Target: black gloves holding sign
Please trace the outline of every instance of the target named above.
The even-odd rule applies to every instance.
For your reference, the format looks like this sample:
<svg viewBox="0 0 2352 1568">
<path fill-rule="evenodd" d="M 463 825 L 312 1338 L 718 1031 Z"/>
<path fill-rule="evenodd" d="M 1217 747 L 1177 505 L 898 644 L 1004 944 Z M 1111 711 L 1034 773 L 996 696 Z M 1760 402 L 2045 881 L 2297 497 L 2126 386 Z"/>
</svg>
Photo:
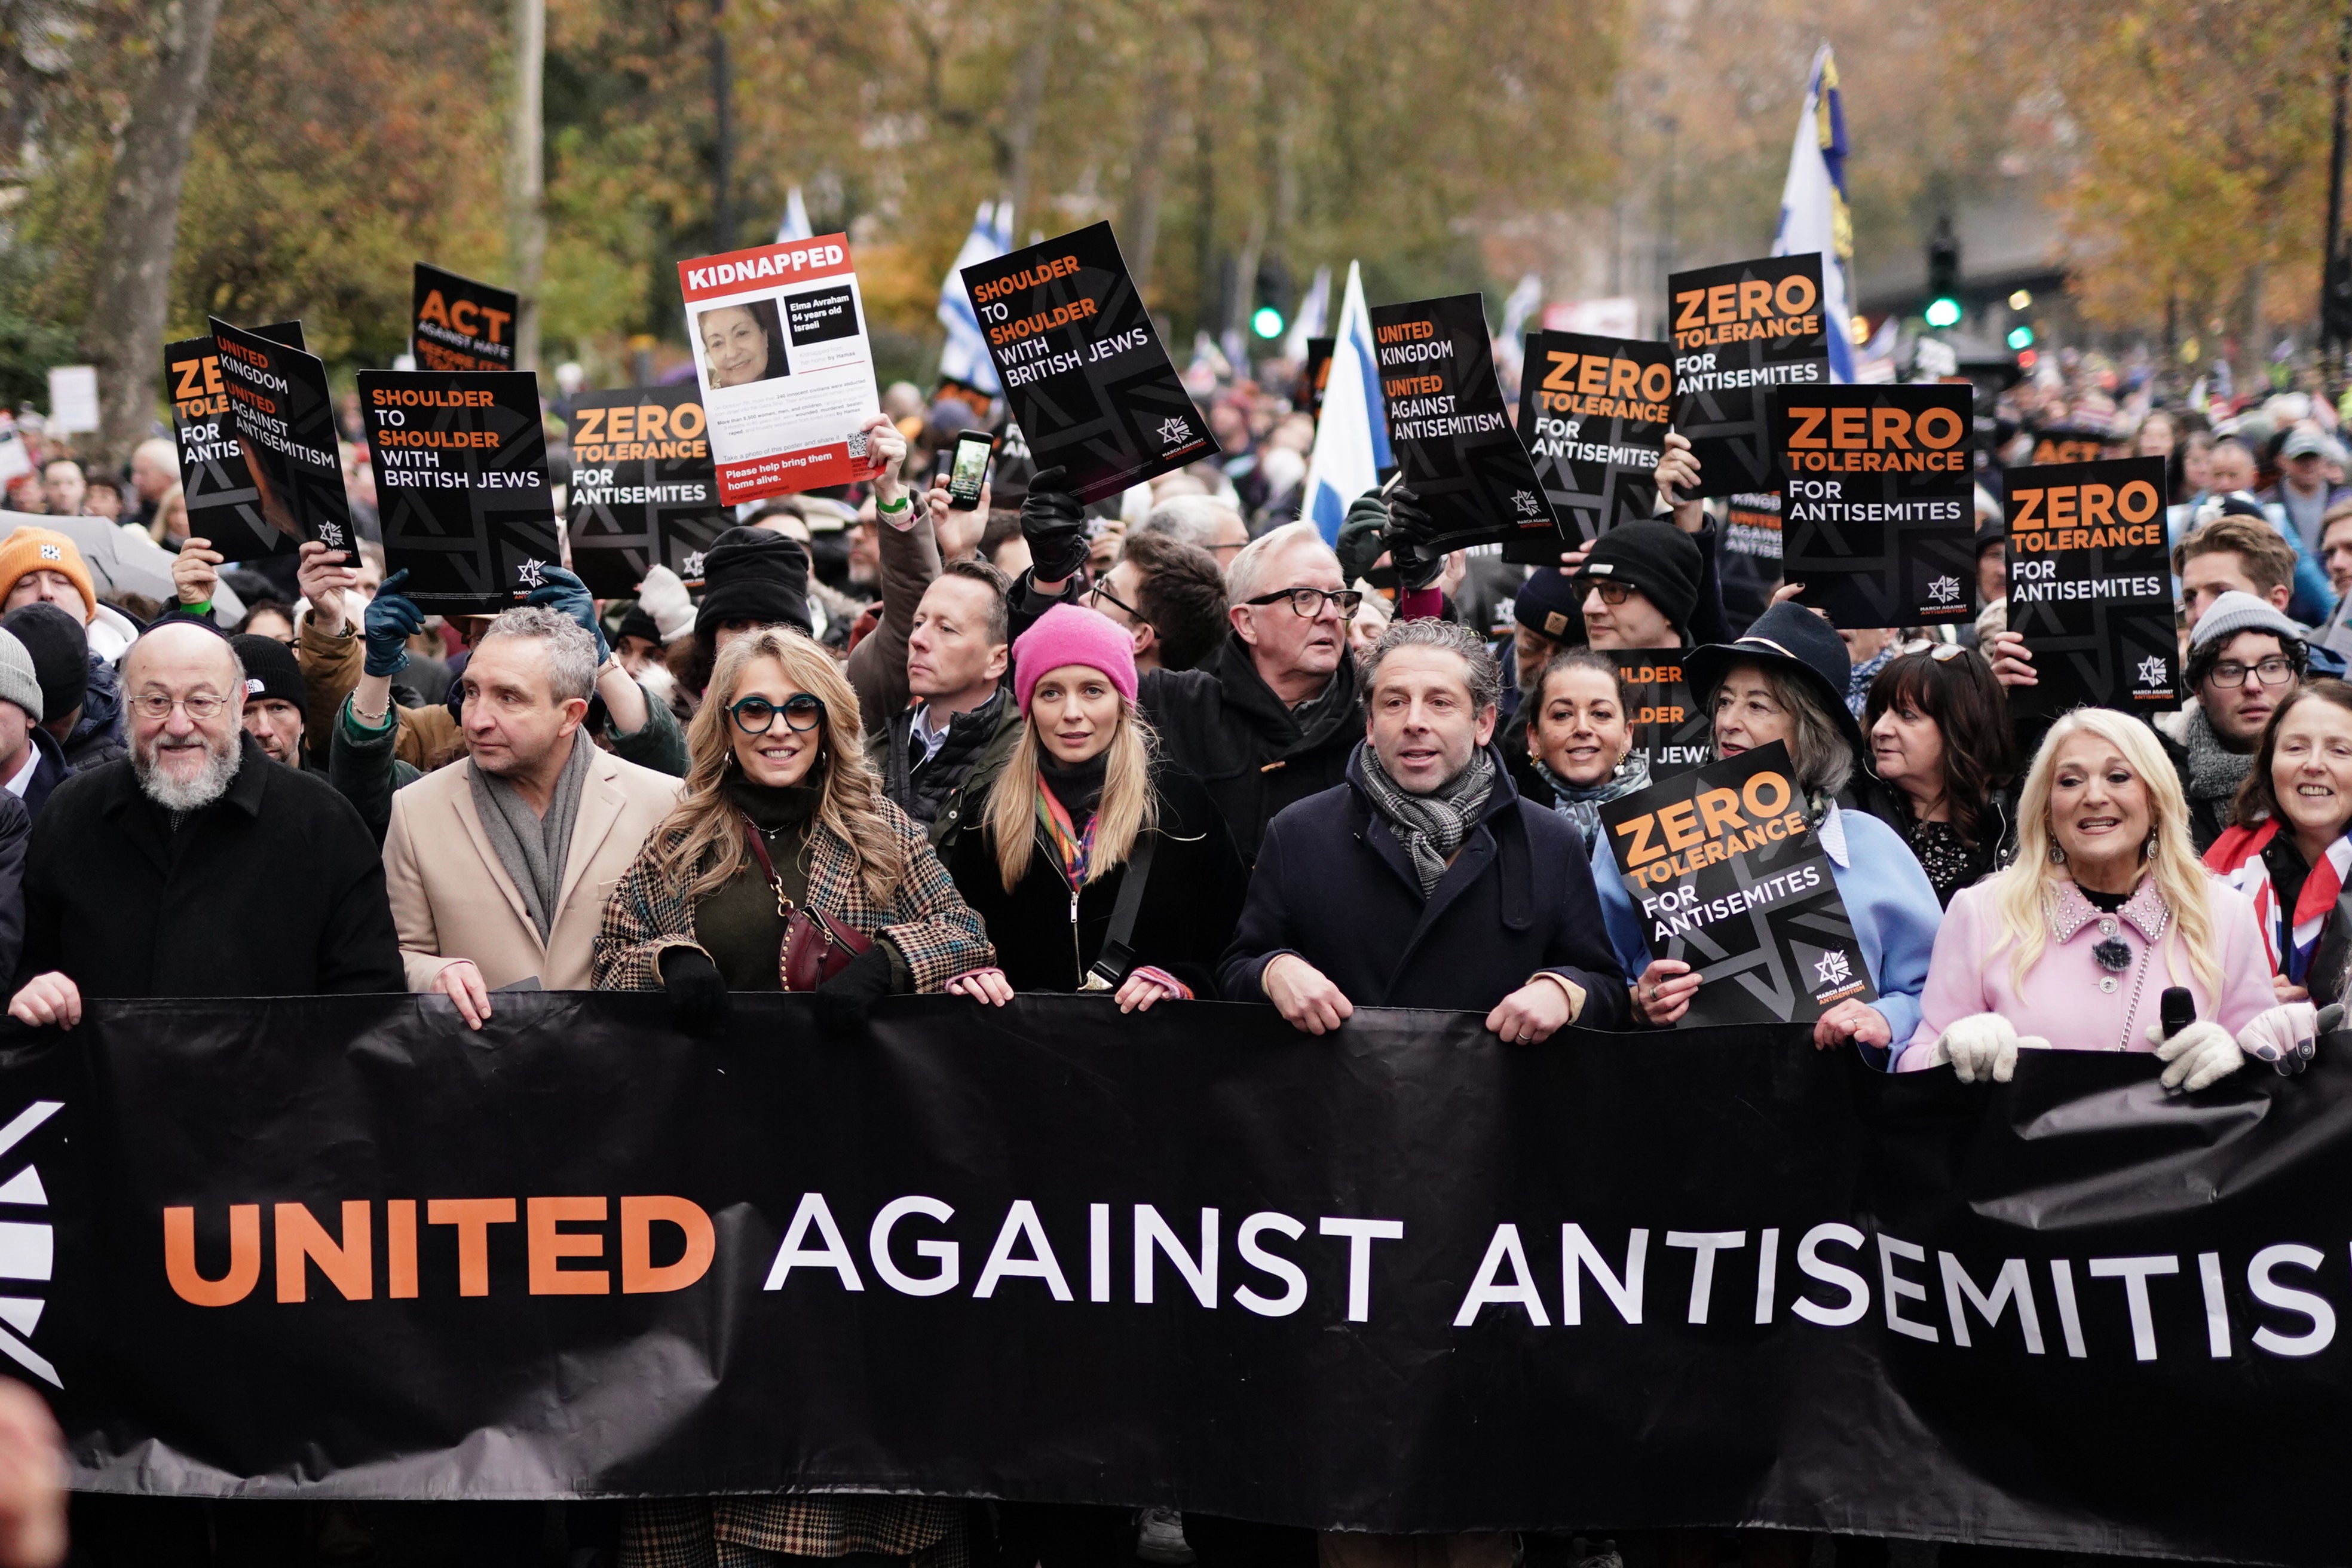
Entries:
<svg viewBox="0 0 2352 1568">
<path fill-rule="evenodd" d="M 1021 531 L 1032 554 L 1034 581 L 1057 584 L 1076 577 L 1087 563 L 1090 542 L 1084 510 L 1076 496 L 1058 489 L 1067 476 L 1066 468 L 1056 466 L 1035 473 L 1021 510 Z"/>
<path fill-rule="evenodd" d="M 1434 536 L 1434 521 L 1417 505 L 1417 496 L 1409 488 L 1399 486 L 1392 491 L 1369 490 L 1351 504 L 1338 535 L 1336 548 L 1346 580 L 1350 585 L 1365 577 L 1381 552 L 1387 552 L 1397 574 L 1400 590 L 1410 592 L 1427 587 L 1444 567 L 1444 553 L 1428 551 L 1423 542 Z"/>
<path fill-rule="evenodd" d="M 698 947 L 675 946 L 659 954 L 659 972 L 673 1007 L 673 1018 L 680 1031 L 698 1037 L 715 1034 L 726 1025 L 732 1008 L 725 980 L 710 957 Z"/>
</svg>

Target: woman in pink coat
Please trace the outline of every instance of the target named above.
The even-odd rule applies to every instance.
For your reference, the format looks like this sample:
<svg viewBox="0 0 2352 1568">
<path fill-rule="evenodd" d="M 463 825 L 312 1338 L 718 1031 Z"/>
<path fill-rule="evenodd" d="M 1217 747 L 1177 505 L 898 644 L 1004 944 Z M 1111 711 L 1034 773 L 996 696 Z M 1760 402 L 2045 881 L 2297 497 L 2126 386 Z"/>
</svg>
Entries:
<svg viewBox="0 0 2352 1568">
<path fill-rule="evenodd" d="M 2053 725 L 2027 774 L 2018 805 L 2018 858 L 2010 867 L 1957 896 L 1941 923 L 1921 1002 L 1922 1021 L 1896 1064 L 1898 1071 L 1951 1065 L 1963 1081 L 2010 1079 L 2021 1047 L 2153 1051 L 2168 1064 L 2161 1079 L 2166 1089 L 2199 1089 L 2242 1066 L 2243 1055 L 2305 1053 L 2316 1032 L 2316 1011 L 2307 1003 L 2275 1004 L 2262 936 L 2250 900 L 2207 873 L 2195 854 L 2178 777 L 2148 727 L 2135 718 L 2107 710 L 2077 709 Z M 2186 986 L 2196 1002 L 2196 1021 L 2167 1038 L 2158 1022 L 2160 995 L 2169 986 Z"/>
</svg>

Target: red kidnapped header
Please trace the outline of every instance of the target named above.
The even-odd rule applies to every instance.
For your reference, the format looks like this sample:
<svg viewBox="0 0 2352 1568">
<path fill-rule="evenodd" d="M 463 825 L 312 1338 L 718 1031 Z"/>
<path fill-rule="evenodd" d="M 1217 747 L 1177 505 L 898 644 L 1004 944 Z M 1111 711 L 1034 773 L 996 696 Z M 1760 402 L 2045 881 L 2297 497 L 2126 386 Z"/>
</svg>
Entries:
<svg viewBox="0 0 2352 1568">
<path fill-rule="evenodd" d="M 781 283 L 852 271 L 845 235 L 838 234 L 802 242 L 773 245 L 679 263 L 683 299 L 689 303 Z"/>
</svg>

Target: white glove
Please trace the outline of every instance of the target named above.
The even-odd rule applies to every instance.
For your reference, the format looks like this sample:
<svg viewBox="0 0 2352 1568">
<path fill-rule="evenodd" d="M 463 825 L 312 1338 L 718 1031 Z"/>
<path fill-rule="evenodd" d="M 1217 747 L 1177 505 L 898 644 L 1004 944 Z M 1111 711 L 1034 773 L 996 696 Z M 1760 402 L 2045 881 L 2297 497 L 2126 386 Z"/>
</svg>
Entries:
<svg viewBox="0 0 2352 1568">
<path fill-rule="evenodd" d="M 2049 1049 L 2047 1038 L 2018 1036 L 2006 1017 L 1990 1012 L 1961 1018 L 1947 1028 L 1937 1042 L 1929 1065 L 1951 1064 L 1960 1082 L 1993 1081 L 2005 1082 L 2011 1080 L 2021 1048 Z"/>
<path fill-rule="evenodd" d="M 2161 1076 L 2162 1086 L 2168 1090 L 2200 1090 L 2241 1068 L 2245 1060 L 2237 1042 L 2227 1030 L 2210 1020 L 2197 1020 L 2167 1040 L 2159 1025 L 2149 1026 L 2148 1038 L 2156 1044 L 2156 1056 L 2168 1065 Z"/>
<path fill-rule="evenodd" d="M 638 603 L 655 621 L 660 638 L 666 646 L 693 633 L 697 613 L 692 600 L 680 577 L 666 565 L 656 564 L 649 569 L 638 591 Z"/>
<path fill-rule="evenodd" d="M 2307 1001 L 2279 1005 L 2254 1017 L 2239 1034 L 2238 1044 L 2242 1053 L 2271 1064 L 2282 1077 L 2301 1073 L 2315 1055 L 2316 1037 L 2339 1027 L 2344 1013 L 2343 1004 L 2334 1004 L 2323 1011 Z"/>
</svg>

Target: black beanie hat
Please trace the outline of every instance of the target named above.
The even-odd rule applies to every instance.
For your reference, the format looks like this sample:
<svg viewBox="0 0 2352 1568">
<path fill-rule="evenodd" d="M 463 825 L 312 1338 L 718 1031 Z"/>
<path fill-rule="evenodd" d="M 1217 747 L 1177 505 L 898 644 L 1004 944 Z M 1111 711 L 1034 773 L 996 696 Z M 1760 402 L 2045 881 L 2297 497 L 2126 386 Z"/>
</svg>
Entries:
<svg viewBox="0 0 2352 1568">
<path fill-rule="evenodd" d="M 245 669 L 247 701 L 273 699 L 289 701 L 307 715 L 309 704 L 307 684 L 291 647 L 274 638 L 250 634 L 233 636 L 227 639 Z"/>
<path fill-rule="evenodd" d="M 639 605 L 632 605 L 622 618 L 614 639 L 616 643 L 633 637 L 659 646 L 662 642 L 658 626 L 653 616 Z"/>
<path fill-rule="evenodd" d="M 1513 615 L 1517 623 L 1534 633 L 1557 641 L 1571 639 L 1580 625 L 1582 596 L 1572 581 L 1554 567 L 1536 567 L 1513 599 Z"/>
<path fill-rule="evenodd" d="M 698 636 L 712 632 L 728 620 L 742 620 L 762 625 L 789 624 L 805 633 L 812 630 L 807 592 L 810 555 L 800 542 L 766 529 L 737 526 L 721 533 L 705 558 L 705 587 L 694 628 Z"/>
<path fill-rule="evenodd" d="M 1649 519 L 1622 523 L 1600 535 L 1579 573 L 1580 579 L 1628 583 L 1650 599 L 1676 632 L 1686 636 L 1698 596 L 1704 562 L 1701 549 L 1692 537 L 1670 522 Z"/>
<path fill-rule="evenodd" d="M 0 619 L 0 626 L 16 637 L 29 652 L 42 693 L 44 710 L 51 719 L 61 719 L 84 704 L 89 677 L 87 636 L 79 621 L 53 604 L 37 601 L 19 607 Z"/>
</svg>

